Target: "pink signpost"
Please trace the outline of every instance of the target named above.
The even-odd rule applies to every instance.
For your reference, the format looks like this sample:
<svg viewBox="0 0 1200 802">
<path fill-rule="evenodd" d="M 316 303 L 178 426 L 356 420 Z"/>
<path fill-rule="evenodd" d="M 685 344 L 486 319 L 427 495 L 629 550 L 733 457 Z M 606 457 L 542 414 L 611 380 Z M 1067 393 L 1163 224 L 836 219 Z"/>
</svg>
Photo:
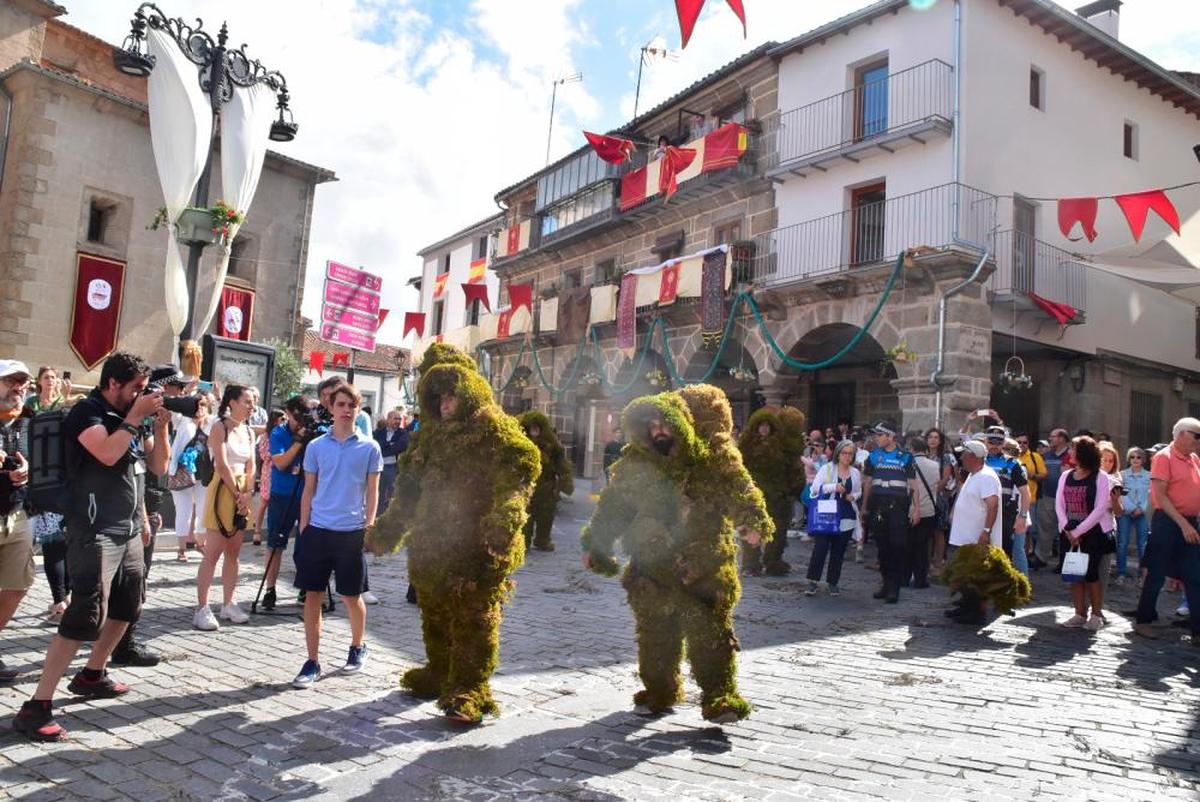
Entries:
<svg viewBox="0 0 1200 802">
<path fill-rule="evenodd" d="M 354 350 L 374 351 L 376 347 L 376 332 L 379 326 L 381 277 L 357 268 L 353 268 L 330 260 L 327 265 L 319 332 L 320 340 L 352 348 L 350 367 L 352 372 L 354 363 Z"/>
<path fill-rule="evenodd" d="M 378 317 L 353 311 L 334 306 L 323 306 L 322 313 L 322 321 L 344 326 L 352 327 L 365 332 L 372 332 L 377 329 Z"/>
<path fill-rule="evenodd" d="M 359 350 L 374 352 L 376 345 L 375 335 L 361 332 L 351 328 L 347 328 L 331 323 L 323 323 L 320 330 L 320 339 Z"/>
<path fill-rule="evenodd" d="M 354 287 L 331 280 L 327 280 L 325 284 L 324 299 L 325 306 L 344 307 L 351 310 L 362 312 L 377 318 L 380 306 L 380 296 L 375 292 L 359 287 Z"/>
<path fill-rule="evenodd" d="M 327 270 L 326 277 L 347 284 L 358 287 L 362 287 L 377 293 L 381 291 L 382 283 L 381 277 L 356 268 L 351 267 L 329 260 L 327 264 Z"/>
</svg>

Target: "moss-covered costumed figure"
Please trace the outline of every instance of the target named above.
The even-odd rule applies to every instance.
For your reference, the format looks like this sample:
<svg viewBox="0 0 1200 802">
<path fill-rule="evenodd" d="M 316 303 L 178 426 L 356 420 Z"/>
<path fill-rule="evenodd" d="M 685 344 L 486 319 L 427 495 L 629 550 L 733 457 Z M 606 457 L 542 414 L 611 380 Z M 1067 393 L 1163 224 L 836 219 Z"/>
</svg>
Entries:
<svg viewBox="0 0 1200 802">
<path fill-rule="evenodd" d="M 539 448 L 542 470 L 532 494 L 529 509 L 529 519 L 525 527 L 526 546 L 542 551 L 553 551 L 552 530 L 559 494 L 570 495 L 574 491 L 572 466 L 566 457 L 566 453 L 548 417 L 540 411 L 532 410 L 519 415 L 518 421 L 528 437 Z"/>
<path fill-rule="evenodd" d="M 788 406 L 779 411 L 766 406 L 754 412 L 747 421 L 738 445 L 747 469 L 764 496 L 776 533 L 772 541 L 764 546 L 746 548 L 743 552 L 743 571 L 748 575 L 758 575 L 765 571 L 769 575 L 785 575 L 790 572 L 790 566 L 783 558 L 787 531 L 792 518 L 794 503 L 803 487 L 803 473 L 797 462 L 804 445 L 804 414 Z"/>
<path fill-rule="evenodd" d="M 398 462 L 398 479 L 393 500 L 368 537 L 368 546 L 375 554 L 407 545 L 409 575 L 420 605 L 428 664 L 405 672 L 400 683 L 418 697 L 435 699 L 448 717 L 473 724 L 498 711 L 488 683 L 498 661 L 501 605 L 514 586 L 508 576 L 523 563 L 525 551 L 523 532 L 530 495 L 540 470 L 539 454 L 514 419 L 503 412 L 470 357 L 451 346 L 436 345 L 425 352 L 418 389 L 423 421 L 416 438 Z"/>
<path fill-rule="evenodd" d="M 742 463 L 731 436 L 732 418 L 727 399 L 718 388 L 699 384 L 681 391 L 636 399 L 624 410 L 622 428 L 629 444 L 612 468 L 612 479 L 601 494 L 595 513 L 583 534 L 584 566 L 602 574 L 615 575 L 619 568 L 612 552 L 618 539 L 629 558 L 622 580 L 636 621 L 640 677 L 645 687 L 634 696 L 635 711 L 646 716 L 665 713 L 684 698 L 680 668 L 685 646 L 694 677 L 702 692 L 702 716 L 715 723 L 730 723 L 748 715 L 751 707 L 737 692 L 733 612 L 740 596 L 735 535 L 740 531 L 748 543 L 771 538 L 773 528 L 762 497 Z"/>
</svg>

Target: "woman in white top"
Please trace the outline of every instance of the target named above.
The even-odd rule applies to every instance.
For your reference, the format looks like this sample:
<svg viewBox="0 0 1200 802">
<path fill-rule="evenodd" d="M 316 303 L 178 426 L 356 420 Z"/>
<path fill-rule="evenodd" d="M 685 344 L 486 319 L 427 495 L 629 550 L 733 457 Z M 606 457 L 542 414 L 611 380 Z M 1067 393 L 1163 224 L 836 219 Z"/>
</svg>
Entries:
<svg viewBox="0 0 1200 802">
<path fill-rule="evenodd" d="M 218 629 L 219 625 L 209 606 L 209 593 L 217 561 L 224 555 L 222 574 L 223 605 L 219 616 L 236 624 L 245 623 L 250 619 L 234 600 L 239 568 L 239 556 L 251 508 L 255 462 L 254 436 L 247 422 L 254 409 L 253 397 L 248 388 L 238 385 L 228 385 L 225 390 L 208 441 L 214 464 L 214 476 L 208 488 L 205 504 L 205 553 L 198 570 L 198 604 L 193 625 L 198 629 L 209 631 Z"/>
<path fill-rule="evenodd" d="M 811 494 L 813 498 L 832 497 L 837 503 L 841 530 L 836 534 L 818 534 L 809 532 L 815 543 L 807 573 L 809 585 L 804 595 L 815 596 L 828 556 L 829 564 L 826 576 L 828 591 L 831 596 L 840 595 L 839 582 L 845 552 L 852 534 L 857 541 L 861 541 L 860 518 L 857 503 L 862 494 L 862 475 L 854 465 L 856 446 L 851 440 L 843 440 L 834 451 L 833 461 L 820 467 L 814 478 Z"/>
<path fill-rule="evenodd" d="M 190 487 L 171 490 L 175 511 L 175 530 L 177 539 L 178 561 L 187 562 L 186 546 L 195 541 L 195 519 L 198 514 L 202 525 L 206 487 L 196 476 L 198 456 L 207 452 L 207 437 L 211 428 L 210 409 L 206 398 L 202 397 L 198 401 L 196 417 L 190 418 L 180 415 L 172 442 L 168 476 L 173 478 L 184 475 L 181 470 L 190 473 L 195 481 Z"/>
</svg>

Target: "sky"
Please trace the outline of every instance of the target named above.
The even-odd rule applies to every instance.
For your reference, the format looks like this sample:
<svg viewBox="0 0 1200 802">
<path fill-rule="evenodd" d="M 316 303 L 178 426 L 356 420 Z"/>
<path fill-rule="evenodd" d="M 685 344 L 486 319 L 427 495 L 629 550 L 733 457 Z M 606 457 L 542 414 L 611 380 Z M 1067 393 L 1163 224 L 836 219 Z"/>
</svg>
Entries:
<svg viewBox="0 0 1200 802">
<path fill-rule="evenodd" d="M 549 153 L 553 161 L 584 143 L 580 130 L 609 131 L 632 117 L 640 48 L 660 36 L 677 57 L 648 64 L 643 72 L 639 109 L 643 111 L 766 40 L 783 41 L 871 3 L 866 0 L 746 0 L 747 36 L 725 1 L 709 0 L 686 50 L 679 52 L 679 33 L 672 0 L 177 0 L 159 0 L 167 15 L 202 19 L 213 34 L 226 20 L 232 44 L 249 43 L 248 52 L 287 77 L 299 134 L 292 143 L 271 145 L 280 153 L 333 170 L 340 180 L 317 188 L 303 314 L 317 317 L 326 259 L 359 266 L 384 277 L 383 306 L 394 312 L 380 333 L 380 341 L 399 345 L 403 312 L 417 310 L 417 297 L 404 283 L 422 269 L 417 251 L 497 211 L 494 194 L 545 165 L 552 85 L 557 78 L 581 72 L 583 80 L 559 86 Z M 1126 0 L 1121 15 L 1121 41 L 1168 68 L 1200 72 L 1200 17 L 1196 0 Z M 65 21 L 116 44 L 125 37 L 137 0 L 59 0 L 69 9 Z"/>
</svg>

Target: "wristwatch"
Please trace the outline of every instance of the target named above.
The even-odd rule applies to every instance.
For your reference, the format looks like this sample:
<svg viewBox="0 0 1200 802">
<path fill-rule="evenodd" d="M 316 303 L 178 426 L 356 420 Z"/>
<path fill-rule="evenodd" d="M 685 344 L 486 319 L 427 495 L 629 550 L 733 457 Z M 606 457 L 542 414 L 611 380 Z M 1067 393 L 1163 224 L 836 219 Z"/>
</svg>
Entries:
<svg viewBox="0 0 1200 802">
<path fill-rule="evenodd" d="M 119 429 L 128 433 L 134 437 L 138 437 L 141 433 L 138 427 L 124 420 L 119 426 Z"/>
<path fill-rule="evenodd" d="M 990 534 L 992 530 L 992 527 L 986 527 L 984 528 L 983 528 L 982 532 L 986 534 Z"/>
</svg>

